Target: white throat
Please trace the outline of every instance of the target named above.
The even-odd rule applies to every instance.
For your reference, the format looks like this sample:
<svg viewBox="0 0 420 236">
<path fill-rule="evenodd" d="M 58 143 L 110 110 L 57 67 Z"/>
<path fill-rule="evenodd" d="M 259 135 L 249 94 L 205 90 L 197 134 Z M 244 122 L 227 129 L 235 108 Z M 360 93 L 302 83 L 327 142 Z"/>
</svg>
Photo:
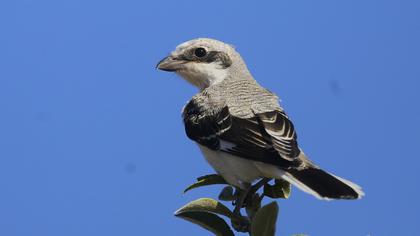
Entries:
<svg viewBox="0 0 420 236">
<path fill-rule="evenodd" d="M 214 63 L 190 63 L 187 68 L 177 71 L 177 72 L 181 77 L 201 90 L 221 82 L 228 76 L 228 70 L 221 68 L 220 64 Z"/>
</svg>

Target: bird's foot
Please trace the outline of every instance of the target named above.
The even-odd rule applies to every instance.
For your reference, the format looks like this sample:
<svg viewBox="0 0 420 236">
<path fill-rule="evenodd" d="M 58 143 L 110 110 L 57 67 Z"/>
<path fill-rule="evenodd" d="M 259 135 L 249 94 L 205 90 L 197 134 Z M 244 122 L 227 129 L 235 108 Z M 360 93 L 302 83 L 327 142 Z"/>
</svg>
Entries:
<svg viewBox="0 0 420 236">
<path fill-rule="evenodd" d="M 234 215 L 231 219 L 231 224 L 234 229 L 238 232 L 249 232 L 250 222 L 249 218 L 240 214 L 238 215 Z"/>
</svg>

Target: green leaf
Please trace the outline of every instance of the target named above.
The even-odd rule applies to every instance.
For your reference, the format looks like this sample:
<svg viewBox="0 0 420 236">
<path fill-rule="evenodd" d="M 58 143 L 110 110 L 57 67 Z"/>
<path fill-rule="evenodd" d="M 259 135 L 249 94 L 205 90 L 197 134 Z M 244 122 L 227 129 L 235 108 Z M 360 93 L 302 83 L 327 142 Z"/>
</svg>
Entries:
<svg viewBox="0 0 420 236">
<path fill-rule="evenodd" d="M 233 187 L 231 186 L 227 186 L 223 188 L 218 197 L 219 200 L 226 201 L 232 201 L 236 199 L 236 197 L 234 193 Z"/>
<path fill-rule="evenodd" d="M 257 211 L 251 225 L 251 235 L 254 236 L 273 236 L 275 235 L 276 223 L 279 209 L 277 203 L 274 201 L 264 206 Z"/>
<path fill-rule="evenodd" d="M 264 186 L 264 195 L 268 196 L 268 197 L 276 199 L 277 198 L 288 198 L 290 195 L 291 189 L 291 185 L 287 181 L 279 179 L 276 179 L 274 185 L 266 184 Z"/>
<path fill-rule="evenodd" d="M 211 232 L 218 236 L 234 236 L 234 234 L 227 223 L 221 218 L 218 216 L 214 214 L 207 212 L 182 212 L 176 215 L 176 216 L 191 222 L 198 225 Z"/>
<path fill-rule="evenodd" d="M 230 209 L 225 206 L 221 203 L 213 199 L 209 198 L 201 198 L 199 199 L 198 199 L 188 203 L 176 211 L 175 214 L 177 216 L 182 213 L 189 212 L 206 212 L 218 214 L 223 215 L 229 218 L 231 218 L 233 214 Z"/>
<path fill-rule="evenodd" d="M 197 188 L 203 186 L 218 184 L 228 184 L 223 178 L 223 177 L 217 174 L 212 174 L 203 176 L 197 178 L 197 182 L 189 186 L 184 190 L 184 194 L 188 191 L 192 189 Z"/>
</svg>

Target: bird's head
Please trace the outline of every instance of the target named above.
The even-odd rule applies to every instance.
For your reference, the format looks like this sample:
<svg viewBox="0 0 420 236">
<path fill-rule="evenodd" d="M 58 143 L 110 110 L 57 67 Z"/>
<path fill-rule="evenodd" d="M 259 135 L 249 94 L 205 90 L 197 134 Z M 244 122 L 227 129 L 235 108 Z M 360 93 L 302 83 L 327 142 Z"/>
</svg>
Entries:
<svg viewBox="0 0 420 236">
<path fill-rule="evenodd" d="M 157 65 L 158 69 L 166 71 L 174 72 L 201 90 L 218 83 L 230 77 L 237 77 L 246 78 L 251 77 L 241 57 L 232 46 L 217 40 L 206 38 L 198 38 L 183 43 L 177 46 L 175 50 L 168 56 L 160 61 Z"/>
</svg>

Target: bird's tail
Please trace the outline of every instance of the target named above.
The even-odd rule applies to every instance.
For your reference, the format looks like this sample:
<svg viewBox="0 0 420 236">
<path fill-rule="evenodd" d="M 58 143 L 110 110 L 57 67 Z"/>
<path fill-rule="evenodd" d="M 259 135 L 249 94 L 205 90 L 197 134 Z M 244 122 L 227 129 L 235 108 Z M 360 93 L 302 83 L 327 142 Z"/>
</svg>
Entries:
<svg viewBox="0 0 420 236">
<path fill-rule="evenodd" d="M 349 181 L 331 174 L 316 167 L 309 167 L 302 169 L 289 169 L 283 174 L 282 178 L 304 191 L 317 197 L 317 198 L 326 200 L 333 199 L 358 199 L 365 195 L 364 194 L 361 187 Z"/>
</svg>

